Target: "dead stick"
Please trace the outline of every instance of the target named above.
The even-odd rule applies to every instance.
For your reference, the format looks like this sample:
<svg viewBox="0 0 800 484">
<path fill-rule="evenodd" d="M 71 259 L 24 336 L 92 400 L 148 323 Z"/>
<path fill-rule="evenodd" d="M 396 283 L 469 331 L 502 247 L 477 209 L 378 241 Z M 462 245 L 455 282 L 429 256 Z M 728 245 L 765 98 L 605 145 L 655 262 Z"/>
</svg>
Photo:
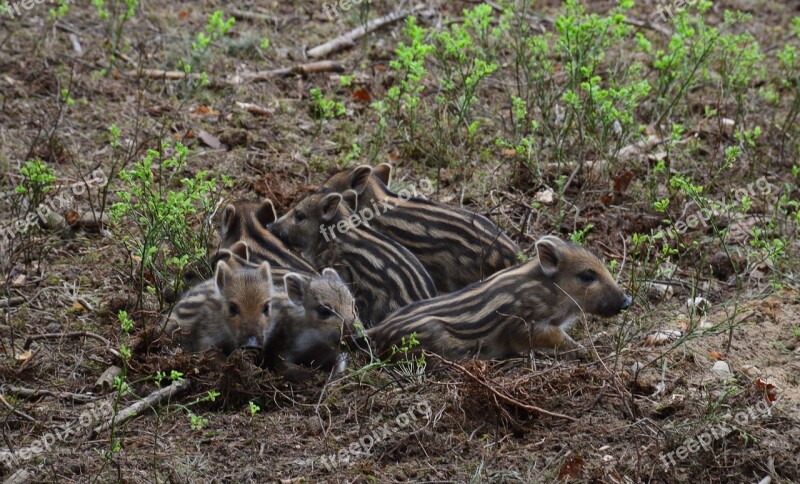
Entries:
<svg viewBox="0 0 800 484">
<path fill-rule="evenodd" d="M 341 63 L 334 61 L 319 61 L 290 67 L 265 71 L 261 71 L 250 73 L 245 73 L 235 77 L 229 82 L 236 84 L 243 82 L 257 82 L 279 77 L 284 77 L 292 75 L 303 75 L 315 73 L 330 72 L 344 72 L 345 68 Z"/>
<path fill-rule="evenodd" d="M 271 23 L 274 25 L 279 25 L 279 19 L 275 17 L 259 13 L 252 12 L 240 10 L 231 10 L 231 15 L 238 20 L 245 20 L 265 22 Z"/>
<path fill-rule="evenodd" d="M 29 336 L 23 345 L 23 349 L 27 350 L 33 341 L 44 339 L 68 338 L 83 337 L 92 338 L 102 342 L 106 345 L 109 351 L 116 356 L 120 357 L 119 352 L 112 348 L 110 341 L 101 336 L 91 332 L 81 331 L 82 332 L 60 333 L 52 333 Z"/>
<path fill-rule="evenodd" d="M 26 300 L 22 297 L 12 297 L 8 299 L 4 299 L 0 300 L 0 307 L 12 307 L 17 306 L 25 302 Z"/>
<path fill-rule="evenodd" d="M 82 402 L 90 402 L 95 400 L 99 397 L 89 395 L 76 393 L 55 391 L 43 389 L 32 389 L 10 385 L 5 385 L 4 389 L 11 393 L 24 397 L 50 396 L 61 399 L 68 400 L 72 400 Z"/>
<path fill-rule="evenodd" d="M 575 422 L 579 419 L 562 414 L 546 410 L 536 406 L 526 404 L 508 396 L 500 392 L 480 378 L 471 373 L 462 366 L 454 362 L 445 359 L 439 355 L 428 353 L 424 354 L 432 356 L 448 365 L 456 368 L 479 384 L 484 387 L 503 400 L 513 405 L 523 409 L 555 417 L 569 420 Z"/>
<path fill-rule="evenodd" d="M 424 4 L 418 4 L 409 10 L 398 12 L 394 12 L 368 22 L 366 26 L 362 26 L 323 44 L 309 50 L 306 54 L 312 58 L 323 57 L 332 53 L 354 45 L 355 41 L 359 39 L 368 33 L 378 29 L 385 25 L 395 22 L 423 8 Z"/>
<path fill-rule="evenodd" d="M 19 417 L 29 421 L 33 423 L 38 423 L 34 418 L 28 415 L 23 412 L 16 409 L 10 404 L 8 403 L 2 395 L 0 395 L 0 402 L 10 411 L 15 415 Z"/>
<path fill-rule="evenodd" d="M 110 428 L 112 425 L 117 426 L 137 416 L 144 411 L 155 406 L 163 400 L 171 398 L 183 392 L 189 388 L 189 380 L 185 379 L 179 383 L 173 383 L 166 387 L 155 391 L 146 397 L 118 412 L 113 418 L 94 429 L 93 434 L 96 435 Z"/>
<path fill-rule="evenodd" d="M 182 71 L 170 71 L 158 69 L 143 69 L 141 70 L 131 70 L 124 72 L 124 75 L 128 77 L 137 77 L 172 80 L 180 80 L 186 78 L 187 74 Z M 198 74 L 188 74 L 190 79 L 199 79 Z"/>
</svg>

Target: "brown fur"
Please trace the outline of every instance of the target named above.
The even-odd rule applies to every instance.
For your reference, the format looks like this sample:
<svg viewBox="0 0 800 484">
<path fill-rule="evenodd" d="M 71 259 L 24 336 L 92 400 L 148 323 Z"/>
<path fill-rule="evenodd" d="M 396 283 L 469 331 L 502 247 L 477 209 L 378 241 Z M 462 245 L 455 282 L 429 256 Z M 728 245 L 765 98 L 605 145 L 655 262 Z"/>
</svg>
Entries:
<svg viewBox="0 0 800 484">
<path fill-rule="evenodd" d="M 393 346 L 399 346 L 402 338 L 415 333 L 421 348 L 452 358 L 465 358 L 475 356 L 485 359 L 504 358 L 526 353 L 535 348 L 556 348 L 560 351 L 578 350 L 579 346 L 563 331 L 575 320 L 586 314 L 611 317 L 630 306 L 632 299 L 621 291 L 602 262 L 589 251 L 551 236 L 545 236 L 536 243 L 538 258 L 521 265 L 507 269 L 457 292 L 410 304 L 388 316 L 384 322 L 366 332 L 384 356 L 391 356 Z"/>
<path fill-rule="evenodd" d="M 273 298 L 272 315 L 276 325 L 265 347 L 265 358 L 268 366 L 280 369 L 294 365 L 300 365 L 329 371 L 334 368 L 340 373 L 344 368 L 346 358 L 341 342 L 354 332 L 358 323 L 354 300 L 346 284 L 333 269 L 325 268 L 321 275 L 307 278 L 294 273 L 287 274 L 284 278 L 285 291 L 277 292 Z"/>
<path fill-rule="evenodd" d="M 453 292 L 517 263 L 517 254 L 521 252 L 518 246 L 505 235 L 487 218 L 467 210 L 441 204 L 416 196 L 407 196 L 401 191 L 399 196 L 386 188 L 390 178 L 391 168 L 387 163 L 374 168 L 365 165 L 333 175 L 322 186 L 320 193 L 344 193 L 351 189 L 358 195 L 355 210 L 372 227 L 405 247 L 416 256 L 431 276 L 439 292 Z"/>
<path fill-rule="evenodd" d="M 358 306 L 358 312 L 366 328 L 380 321 L 390 312 L 411 302 L 429 298 L 436 294 L 433 281 L 415 256 L 402 246 L 364 224 L 351 224 L 353 215 L 340 193 L 311 195 L 300 201 L 295 207 L 268 228 L 277 235 L 291 247 L 302 251 L 302 255 L 318 267 L 332 266 L 352 287 Z"/>
<path fill-rule="evenodd" d="M 266 199 L 260 202 L 253 202 L 245 200 L 240 200 L 227 205 L 223 211 L 220 224 L 221 242 L 221 248 L 229 249 L 239 242 L 246 242 L 249 254 L 248 259 L 253 263 L 269 262 L 272 268 L 281 267 L 307 273 L 316 273 L 315 269 L 305 260 L 293 252 L 283 243 L 266 229 L 267 225 L 273 223 L 277 218 L 273 204 L 270 200 Z"/>
<path fill-rule="evenodd" d="M 219 261 L 217 265 L 215 277 L 190 290 L 175 306 L 165 322 L 165 331 L 174 338 L 179 340 L 182 347 L 191 352 L 202 352 L 215 348 L 229 354 L 239 347 L 260 349 L 268 338 L 271 328 L 269 306 L 273 289 L 269 264 L 265 262 L 256 268 L 233 269 L 224 261 Z"/>
</svg>

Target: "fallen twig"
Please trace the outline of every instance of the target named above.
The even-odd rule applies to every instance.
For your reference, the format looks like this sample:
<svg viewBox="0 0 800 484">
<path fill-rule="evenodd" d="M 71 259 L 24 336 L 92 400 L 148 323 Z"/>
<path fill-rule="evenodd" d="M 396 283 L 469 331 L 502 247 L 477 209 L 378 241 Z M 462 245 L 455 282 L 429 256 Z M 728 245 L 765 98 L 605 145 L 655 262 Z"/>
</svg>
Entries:
<svg viewBox="0 0 800 484">
<path fill-rule="evenodd" d="M 276 78 L 294 75 L 303 75 L 327 72 L 335 72 L 340 73 L 346 70 L 341 63 L 333 61 L 317 61 L 298 65 L 270 70 L 239 74 L 231 76 L 223 81 L 208 78 L 209 83 L 213 85 L 225 84 L 230 85 L 239 85 L 245 82 L 260 82 Z M 180 80 L 187 79 L 196 80 L 201 77 L 197 74 L 188 74 L 182 71 L 169 71 L 157 69 L 144 69 L 142 70 L 131 70 L 124 72 L 124 76 L 131 77 L 171 80 Z"/>
<path fill-rule="evenodd" d="M 5 385 L 3 389 L 22 397 L 52 396 L 59 399 L 76 401 L 81 402 L 91 402 L 98 399 L 99 397 L 90 395 L 67 392 L 55 391 L 43 389 L 32 389 L 10 385 Z"/>
<path fill-rule="evenodd" d="M 105 338 L 94 333 L 83 331 L 78 332 L 62 333 L 51 333 L 29 336 L 26 340 L 22 348 L 26 350 L 29 348 L 33 341 L 44 339 L 71 338 L 82 337 L 86 337 L 95 339 L 104 343 L 112 354 L 118 357 L 122 357 L 116 350 L 111 347 L 111 342 Z"/>
<path fill-rule="evenodd" d="M 273 114 L 275 110 L 271 110 L 252 103 L 239 102 L 235 102 L 237 107 L 255 115 L 265 116 Z"/>
<path fill-rule="evenodd" d="M 365 35 L 384 26 L 402 19 L 413 13 L 423 9 L 424 4 L 418 4 L 409 10 L 401 11 L 396 11 L 382 17 L 369 21 L 366 26 L 362 26 L 355 29 L 334 39 L 307 51 L 307 55 L 312 58 L 319 58 L 352 46 L 359 39 Z"/>
<path fill-rule="evenodd" d="M 231 77 L 228 82 L 235 85 L 244 82 L 259 82 L 280 77 L 284 77 L 292 75 L 304 75 L 316 73 L 331 72 L 335 72 L 340 73 L 345 71 L 344 67 L 341 63 L 334 61 L 318 61 L 305 64 L 265 71 L 261 71 L 249 73 L 245 73 Z"/>
<path fill-rule="evenodd" d="M 8 299 L 4 299 L 0 300 L 0 307 L 12 307 L 17 306 L 22 304 L 26 301 L 25 298 L 21 297 L 12 297 Z"/>
<path fill-rule="evenodd" d="M 279 25 L 280 21 L 277 17 L 275 17 L 264 14 L 254 12 L 239 10 L 233 10 L 229 13 L 237 20 L 248 20 L 260 22 L 266 22 L 270 23 L 274 25 Z"/>
<path fill-rule="evenodd" d="M 112 425 L 117 426 L 137 416 L 148 408 L 152 408 L 163 400 L 172 398 L 188 389 L 190 384 L 189 380 L 185 379 L 178 383 L 174 382 L 168 386 L 155 391 L 146 397 L 139 400 L 133 404 L 118 412 L 108 421 L 100 425 L 93 430 L 93 434 L 96 435 L 110 428 Z"/>
<path fill-rule="evenodd" d="M 458 370 L 491 392 L 499 398 L 519 408 L 547 415 L 572 421 L 579 421 L 576 418 L 562 414 L 546 410 L 539 407 L 527 404 L 498 391 L 498 390 L 483 379 L 473 374 L 462 366 L 452 361 L 447 360 L 438 355 L 425 352 L 425 356 L 431 356 Z"/>
<path fill-rule="evenodd" d="M 173 80 L 182 80 L 188 76 L 191 79 L 199 79 L 199 74 L 188 74 L 182 71 L 170 71 L 158 69 L 143 69 L 141 70 L 131 70 L 123 72 L 124 76 L 133 77 L 158 79 Z"/>
<path fill-rule="evenodd" d="M 38 423 L 34 418 L 28 415 L 23 412 L 16 409 L 10 404 L 6 401 L 2 394 L 0 394 L 0 402 L 10 411 L 15 415 L 19 417 L 29 421 L 33 423 Z"/>
</svg>

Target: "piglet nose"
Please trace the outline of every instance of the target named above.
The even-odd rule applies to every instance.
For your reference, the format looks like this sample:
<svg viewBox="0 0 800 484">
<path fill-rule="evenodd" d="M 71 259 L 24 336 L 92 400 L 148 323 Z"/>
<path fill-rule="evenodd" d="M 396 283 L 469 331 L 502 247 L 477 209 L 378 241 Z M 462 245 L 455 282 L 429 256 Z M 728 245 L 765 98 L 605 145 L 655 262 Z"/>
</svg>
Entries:
<svg viewBox="0 0 800 484">
<path fill-rule="evenodd" d="M 249 350 L 261 350 L 261 346 L 258 342 L 257 338 L 255 336 L 251 336 L 246 342 L 246 343 L 241 346 L 241 348 Z"/>
<path fill-rule="evenodd" d="M 631 306 L 632 302 L 632 297 L 626 294 L 625 294 L 623 298 L 622 310 L 623 309 L 627 309 Z"/>
</svg>

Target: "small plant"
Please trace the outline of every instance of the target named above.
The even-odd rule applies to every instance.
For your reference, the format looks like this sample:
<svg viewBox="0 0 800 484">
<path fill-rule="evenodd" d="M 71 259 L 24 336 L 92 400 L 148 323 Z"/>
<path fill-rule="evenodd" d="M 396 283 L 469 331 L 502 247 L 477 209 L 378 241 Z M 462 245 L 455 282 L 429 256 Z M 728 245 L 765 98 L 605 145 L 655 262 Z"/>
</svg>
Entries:
<svg viewBox="0 0 800 484">
<path fill-rule="evenodd" d="M 54 174 L 54 170 L 38 159 L 26 162 L 20 170 L 22 180 L 15 190 L 17 194 L 27 198 L 28 211 L 33 210 L 44 202 L 45 198 L 53 191 L 56 178 Z"/>
<path fill-rule="evenodd" d="M 54 7 L 49 9 L 49 14 L 52 21 L 54 21 L 64 17 L 68 13 L 69 9 L 70 0 L 57 0 Z"/>
<path fill-rule="evenodd" d="M 209 423 L 208 419 L 189 411 L 188 414 L 190 418 L 190 425 L 192 430 L 200 431 Z"/>
<path fill-rule="evenodd" d="M 124 47 L 122 43 L 124 27 L 135 15 L 139 4 L 139 0 L 92 0 L 99 17 L 105 24 L 106 31 L 109 41 L 107 45 L 107 49 L 109 54 L 110 68 L 114 68 L 117 58 Z"/>
<path fill-rule="evenodd" d="M 573 242 L 577 244 L 581 244 L 585 243 L 587 234 L 595 227 L 592 223 L 586 225 L 583 229 L 578 230 L 570 234 L 570 238 Z"/>
<path fill-rule="evenodd" d="M 184 405 L 182 404 L 176 404 L 177 407 L 185 412 L 189 418 L 190 422 L 190 429 L 197 431 L 201 431 L 209 422 L 208 418 L 199 415 L 190 410 L 191 407 L 204 402 L 212 402 L 216 401 L 216 398 L 220 396 L 220 393 L 216 391 L 208 391 L 206 395 Z"/>
<path fill-rule="evenodd" d="M 250 413 L 251 418 L 256 416 L 255 415 L 261 410 L 261 407 L 251 401 L 248 402 Z"/>
<path fill-rule="evenodd" d="M 312 116 L 318 120 L 317 127 L 317 132 L 321 131 L 321 127 L 324 120 L 331 119 L 338 117 L 344 116 L 345 112 L 345 107 L 343 103 L 326 99 L 318 88 L 310 88 L 311 100 L 310 108 Z"/>
<path fill-rule="evenodd" d="M 186 75 L 187 82 L 191 82 L 193 88 L 203 87 L 209 84 L 208 76 L 203 67 L 207 64 L 208 58 L 208 54 L 212 46 L 226 35 L 233 26 L 235 22 L 234 17 L 224 20 L 222 11 L 218 10 L 209 15 L 204 32 L 197 33 L 196 40 L 192 42 L 190 59 L 189 63 L 182 59 L 179 61 L 179 68 L 183 70 Z M 269 47 L 269 40 L 265 38 L 261 42 L 261 48 L 265 50 Z M 190 75 L 193 70 L 201 70 L 199 75 L 194 81 Z"/>
<path fill-rule="evenodd" d="M 401 346 L 393 345 L 391 351 L 391 357 L 394 359 L 396 355 L 402 355 L 402 357 L 396 359 L 397 362 L 395 366 L 405 376 L 411 377 L 419 381 L 423 381 L 425 375 L 426 361 L 424 356 L 421 352 L 417 355 L 408 355 L 420 344 L 416 337 L 416 333 L 414 332 L 407 337 L 401 337 Z"/>
<path fill-rule="evenodd" d="M 129 256 L 129 272 L 138 291 L 137 307 L 141 307 L 145 293 L 152 293 L 157 297 L 160 310 L 165 306 L 164 291 L 169 285 L 176 292 L 180 290 L 182 272 L 191 265 L 206 276 L 212 272 L 204 256 L 214 229 L 212 218 L 221 196 L 216 179 L 210 178 L 206 171 L 201 171 L 191 178 L 179 178 L 186 164 L 188 149 L 180 143 L 163 142 L 159 150 L 149 150 L 145 158 L 118 174 L 125 186 L 117 194 L 120 201 L 113 205 L 111 212 L 112 227 Z M 221 180 L 230 186 L 230 179 L 223 175 Z"/>
</svg>

